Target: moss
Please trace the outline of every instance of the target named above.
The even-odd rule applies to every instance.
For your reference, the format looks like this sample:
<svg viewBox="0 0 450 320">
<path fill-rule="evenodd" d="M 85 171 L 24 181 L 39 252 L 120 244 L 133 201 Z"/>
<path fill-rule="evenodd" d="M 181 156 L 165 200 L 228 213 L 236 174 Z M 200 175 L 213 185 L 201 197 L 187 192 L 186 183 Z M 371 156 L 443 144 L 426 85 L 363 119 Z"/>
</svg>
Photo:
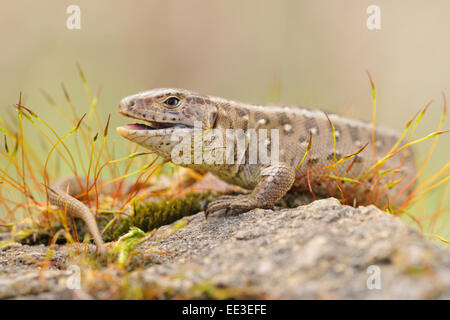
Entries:
<svg viewBox="0 0 450 320">
<path fill-rule="evenodd" d="M 427 273 L 431 272 L 430 268 L 426 266 L 408 266 L 405 271 L 405 273 L 413 277 L 420 277 Z"/>
<path fill-rule="evenodd" d="M 12 240 L 13 240 L 22 244 L 30 245 L 37 244 L 50 244 L 57 231 L 61 229 L 62 227 L 60 223 L 56 221 L 50 221 L 51 226 L 47 223 L 40 226 L 33 224 L 27 221 L 17 230 L 12 230 Z M 56 244 L 66 243 L 65 236 L 59 235 L 57 239 L 54 239 Z"/>
<path fill-rule="evenodd" d="M 182 291 L 178 288 L 157 284 L 159 283 L 145 283 L 145 281 L 139 281 L 141 271 L 135 271 L 122 277 L 119 290 L 116 294 L 115 299 L 137 300 L 144 299 L 177 299 L 175 300 L 196 299 L 225 300 L 260 299 L 267 299 L 265 293 L 253 287 L 242 287 L 224 286 L 219 284 L 215 284 L 207 280 L 200 281 Z"/>
<path fill-rule="evenodd" d="M 127 232 L 133 226 L 138 228 L 145 232 L 152 230 L 171 223 L 183 217 L 195 214 L 205 209 L 208 204 L 216 198 L 211 192 L 202 193 L 196 192 L 191 192 L 182 197 L 173 199 L 164 199 L 157 201 L 152 201 L 135 203 L 131 213 L 131 217 L 123 219 L 103 234 L 105 241 L 110 241 L 118 239 L 121 235 Z"/>
<path fill-rule="evenodd" d="M 256 292 L 250 288 L 238 287 L 230 287 L 218 285 L 205 280 L 201 282 L 197 283 L 193 286 L 188 294 L 188 298 L 205 299 L 221 300 L 240 299 L 262 299 L 264 295 L 260 292 Z"/>
<path fill-rule="evenodd" d="M 115 222 L 111 224 L 103 234 L 103 238 L 105 242 L 115 241 L 121 236 L 129 231 L 131 227 L 136 227 L 145 232 L 152 230 L 171 223 L 183 217 L 195 214 L 205 209 L 209 203 L 217 197 L 211 192 L 191 192 L 179 198 L 137 202 L 133 203 L 131 213 L 117 217 Z M 53 236 L 62 226 L 58 221 L 53 221 L 52 228 L 44 227 L 25 227 L 15 236 L 15 240 L 23 244 L 49 244 Z M 82 220 L 76 219 L 75 225 L 80 242 L 88 235 L 86 226 Z M 112 216 L 109 214 L 99 214 L 97 221 L 101 231 L 111 222 Z M 60 236 L 56 243 L 65 243 L 65 238 Z"/>
</svg>

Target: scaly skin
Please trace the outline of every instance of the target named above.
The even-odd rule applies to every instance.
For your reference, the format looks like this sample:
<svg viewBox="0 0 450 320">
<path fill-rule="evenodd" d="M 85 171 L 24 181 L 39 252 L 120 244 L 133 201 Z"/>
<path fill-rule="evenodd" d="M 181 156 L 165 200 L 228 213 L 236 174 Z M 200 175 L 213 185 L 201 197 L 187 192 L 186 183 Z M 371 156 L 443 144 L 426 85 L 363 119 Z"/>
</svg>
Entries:
<svg viewBox="0 0 450 320">
<path fill-rule="evenodd" d="M 96 219 L 87 206 L 73 196 L 75 196 L 82 193 L 82 190 L 74 177 L 68 177 L 57 180 L 48 190 L 49 202 L 63 210 L 67 210 L 67 213 L 84 221 L 96 244 L 98 253 L 102 254 L 106 253 L 106 249 L 97 225 Z"/>
<path fill-rule="evenodd" d="M 183 136 L 193 135 L 194 121 L 200 122 L 203 130 L 214 129 L 241 129 L 245 132 L 250 129 L 268 129 L 270 138 L 270 129 L 279 129 L 279 161 L 268 164 L 257 163 L 251 164 L 247 161 L 242 164 L 199 164 L 183 163 L 182 166 L 209 171 L 225 181 L 249 189 L 251 193 L 234 197 L 224 197 L 209 205 L 206 214 L 223 209 L 238 211 L 245 211 L 255 208 L 270 208 L 292 188 L 304 192 L 310 192 L 309 185 L 315 195 L 324 197 L 344 195 L 347 203 L 375 203 L 381 207 L 390 200 L 390 206 L 400 205 L 412 189 L 413 185 L 398 197 L 397 192 L 407 185 L 416 173 L 412 152 L 400 153 L 386 161 L 382 169 L 398 169 L 398 173 L 385 175 L 378 180 L 378 189 L 384 192 L 371 192 L 379 177 L 372 180 L 362 175 L 376 162 L 372 144 L 372 124 L 346 118 L 333 114 L 328 115 L 335 128 L 336 148 L 335 154 L 333 135 L 325 112 L 291 105 L 265 105 L 249 104 L 203 95 L 183 89 L 156 89 L 125 97 L 119 104 L 119 113 L 125 116 L 144 121 L 147 126 L 137 124 L 124 126 L 117 128 L 119 134 L 130 140 L 156 152 L 166 159 L 171 159 L 172 152 L 180 141 L 172 138 L 173 132 L 183 130 Z M 375 145 L 378 159 L 387 154 L 399 138 L 398 134 L 388 129 L 377 127 L 375 131 Z M 314 170 L 333 163 L 343 156 L 353 154 L 367 143 L 367 147 L 356 156 L 353 165 L 349 168 L 352 159 L 339 165 L 331 172 Z M 321 175 L 331 175 L 353 179 L 362 179 L 363 183 L 359 186 L 352 183 L 344 182 L 337 187 L 337 180 L 316 176 Z M 216 156 L 212 141 L 207 139 L 201 151 L 206 159 Z M 249 146 L 251 142 L 246 134 L 239 135 L 245 141 L 245 160 L 249 158 Z M 301 162 L 307 148 L 310 135 L 312 140 L 311 149 L 305 161 Z M 400 179 L 399 183 L 390 188 L 386 188 L 388 183 Z M 234 151 L 233 157 L 236 161 L 238 156 Z M 271 149 L 269 143 L 265 147 Z"/>
<path fill-rule="evenodd" d="M 102 254 L 106 253 L 106 248 L 99 231 L 95 217 L 84 203 L 78 200 L 76 196 L 84 194 L 86 186 L 86 177 L 78 178 L 71 176 L 58 179 L 48 189 L 49 202 L 53 205 L 68 213 L 74 217 L 82 219 L 87 226 L 90 234 L 91 234 L 97 247 L 97 253 Z M 134 187 L 144 187 L 141 185 L 137 185 L 134 183 L 115 181 L 117 182 L 107 184 L 96 191 L 102 194 L 112 194 L 116 193 L 121 183 L 121 193 L 128 194 Z M 184 188 L 192 185 L 195 180 L 187 172 L 182 171 L 175 187 L 180 187 Z M 159 184 L 158 186 L 153 186 L 159 191 L 163 190 L 169 186 Z M 91 178 L 87 186 L 92 187 L 94 180 Z M 102 181 L 97 181 L 98 186 L 102 185 Z"/>
<path fill-rule="evenodd" d="M 184 136 L 193 136 L 194 121 L 199 121 L 206 133 L 210 129 L 242 129 L 244 133 L 237 136 L 245 141 L 245 146 L 244 163 L 237 164 L 238 154 L 232 153 L 235 164 L 181 164 L 182 166 L 211 172 L 226 182 L 251 190 L 249 194 L 234 196 L 224 196 L 209 205 L 205 215 L 224 209 L 240 212 L 258 208 L 270 208 L 291 189 L 314 194 L 321 197 L 335 196 L 340 198 L 343 193 L 347 203 L 360 204 L 375 203 L 381 207 L 390 200 L 390 206 L 397 206 L 403 202 L 412 189 L 412 185 L 401 195 L 396 194 L 407 185 L 416 172 L 412 152 L 400 153 L 388 160 L 383 166 L 383 170 L 398 169 L 398 173 L 384 175 L 377 183 L 380 192 L 371 192 L 376 181 L 370 181 L 369 177 L 362 179 L 363 183 L 359 185 L 343 182 L 337 187 L 337 180 L 316 176 L 321 175 L 331 175 L 359 180 L 362 176 L 375 162 L 371 133 L 372 125 L 361 121 L 346 118 L 333 114 L 328 115 L 335 128 L 336 148 L 328 119 L 323 111 L 310 109 L 292 105 L 265 105 L 249 104 L 203 95 L 183 89 L 156 89 L 125 97 L 119 104 L 119 113 L 127 117 L 144 121 L 147 126 L 137 124 L 118 127 L 117 131 L 122 136 L 149 149 L 170 160 L 174 149 L 180 142 L 171 138 L 174 132 L 182 130 Z M 94 217 L 87 207 L 72 196 L 81 193 L 73 178 L 59 180 L 49 190 L 50 202 L 71 214 L 84 220 L 97 245 L 99 251 L 104 252 L 105 248 Z M 268 129 L 268 141 L 270 141 L 270 129 L 279 129 L 279 161 L 267 164 L 259 163 L 249 164 L 249 146 L 251 142 L 245 132 L 250 129 Z M 377 160 L 388 153 L 399 138 L 398 134 L 388 129 L 377 127 L 375 131 Z M 367 147 L 356 156 L 353 163 L 349 160 L 339 165 L 331 172 L 313 170 L 332 164 L 343 156 L 352 154 L 368 142 Z M 213 141 L 206 139 L 201 150 L 205 160 L 216 156 Z M 301 162 L 307 148 L 310 136 L 312 144 L 305 161 Z M 399 183 L 388 189 L 385 188 L 388 183 L 400 179 Z M 269 158 L 271 154 L 270 143 L 266 145 Z M 69 193 L 65 192 L 69 185 Z"/>
</svg>

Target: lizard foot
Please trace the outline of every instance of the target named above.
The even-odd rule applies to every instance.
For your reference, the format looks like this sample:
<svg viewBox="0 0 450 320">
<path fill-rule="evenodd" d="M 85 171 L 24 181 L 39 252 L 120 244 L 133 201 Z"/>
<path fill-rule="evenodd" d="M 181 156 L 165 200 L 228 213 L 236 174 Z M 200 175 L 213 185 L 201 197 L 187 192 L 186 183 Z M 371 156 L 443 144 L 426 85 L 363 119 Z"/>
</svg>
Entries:
<svg viewBox="0 0 450 320">
<path fill-rule="evenodd" d="M 295 177 L 295 170 L 287 164 L 283 163 L 276 163 L 276 164 L 265 167 L 261 169 L 261 177 L 259 182 L 251 193 L 234 196 L 229 195 L 220 197 L 219 199 L 209 204 L 205 212 L 205 218 L 210 214 L 220 210 L 226 209 L 226 214 L 230 211 L 238 213 L 257 208 L 271 208 L 277 200 L 284 196 L 291 187 Z"/>
<path fill-rule="evenodd" d="M 244 194 L 235 196 L 227 195 L 219 197 L 219 199 L 210 203 L 205 211 L 205 216 L 206 218 L 212 213 L 225 209 L 227 214 L 231 212 L 235 213 L 239 213 L 251 210 L 257 208 L 267 208 L 272 207 L 265 205 L 260 201 L 250 194 Z"/>
</svg>

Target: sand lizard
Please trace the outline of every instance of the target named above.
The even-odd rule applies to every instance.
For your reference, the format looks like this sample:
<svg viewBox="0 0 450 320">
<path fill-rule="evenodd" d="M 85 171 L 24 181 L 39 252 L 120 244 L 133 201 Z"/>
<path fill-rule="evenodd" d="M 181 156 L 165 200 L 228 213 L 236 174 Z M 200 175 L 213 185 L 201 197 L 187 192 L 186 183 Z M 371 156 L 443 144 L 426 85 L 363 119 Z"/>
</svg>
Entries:
<svg viewBox="0 0 450 320">
<path fill-rule="evenodd" d="M 358 179 L 376 162 L 375 153 L 378 159 L 387 154 L 398 140 L 400 136 L 392 130 L 379 127 L 375 128 L 375 146 L 372 146 L 372 124 L 313 109 L 292 105 L 243 103 L 205 95 L 182 89 L 155 89 L 125 97 L 119 104 L 119 113 L 127 117 L 139 120 L 143 122 L 118 127 L 117 132 L 125 138 L 154 151 L 163 158 L 171 159 L 173 149 L 180 142 L 171 138 L 176 129 L 183 129 L 186 135 L 192 134 L 195 121 L 200 122 L 204 130 L 242 129 L 245 133 L 250 129 L 279 129 L 279 161 L 268 164 L 250 164 L 246 162 L 242 164 L 181 164 L 186 167 L 209 171 L 226 182 L 248 189 L 251 193 L 235 196 L 225 196 L 210 204 L 206 210 L 208 214 L 224 209 L 236 211 L 246 211 L 256 208 L 270 208 L 291 189 L 303 192 L 312 192 L 319 197 L 335 196 L 341 198 L 343 194 L 347 203 L 375 203 L 385 205 L 389 199 L 392 206 L 402 203 L 414 187 L 407 185 L 416 172 L 412 152 L 408 149 L 406 153 L 400 153 L 390 159 L 384 164 L 382 170 L 395 169 L 396 174 L 387 174 L 379 179 L 377 186 L 380 191 L 371 192 L 378 177 L 357 185 L 337 179 L 323 178 L 324 173 L 331 174 L 327 169 L 317 172 L 318 168 L 331 165 L 344 156 L 353 154 L 367 144 L 360 153 L 333 168 L 331 175 L 351 179 Z M 90 229 L 98 246 L 100 242 L 93 226 L 92 222 Z M 387 189 L 387 184 L 393 181 L 393 177 L 400 182 Z M 271 150 L 269 131 L 266 147 L 270 155 Z M 245 140 L 246 151 L 245 158 L 250 143 L 246 135 Z M 81 213 L 75 206 L 72 213 L 81 217 Z M 310 152 L 304 156 L 311 139 Z M 334 127 L 334 136 L 331 129 L 330 120 Z M 405 187 L 405 192 L 398 194 Z"/>
</svg>

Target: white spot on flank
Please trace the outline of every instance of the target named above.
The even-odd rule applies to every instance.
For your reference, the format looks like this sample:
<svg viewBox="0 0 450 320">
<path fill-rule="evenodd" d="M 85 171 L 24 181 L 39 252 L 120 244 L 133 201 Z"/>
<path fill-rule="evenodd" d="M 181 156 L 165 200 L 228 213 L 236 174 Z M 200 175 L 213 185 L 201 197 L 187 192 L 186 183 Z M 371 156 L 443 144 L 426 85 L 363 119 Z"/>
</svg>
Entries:
<svg viewBox="0 0 450 320">
<path fill-rule="evenodd" d="M 268 121 L 264 118 L 263 118 L 259 120 L 258 119 L 258 124 L 265 125 L 267 122 Z"/>
<path fill-rule="evenodd" d="M 367 129 L 372 129 L 372 123 L 366 123 L 362 121 L 354 119 L 347 118 L 334 114 L 329 114 L 330 120 L 334 123 L 342 124 Z M 302 116 L 318 119 L 322 119 L 328 121 L 323 111 L 319 110 L 311 110 L 300 108 L 289 108 L 289 113 L 296 115 L 304 115 Z M 267 113 L 277 113 L 286 112 L 286 109 L 284 107 L 272 106 L 264 106 L 264 111 Z M 240 103 L 236 103 L 241 107 L 251 110 L 258 110 L 262 108 L 261 106 L 257 106 L 246 104 Z M 393 136 L 398 137 L 398 133 L 393 130 L 386 128 L 378 127 L 378 129 L 382 129 L 384 134 Z"/>
<path fill-rule="evenodd" d="M 292 126 L 289 124 L 285 124 L 283 127 L 284 131 L 289 133 L 290 132 L 292 131 Z"/>
</svg>

